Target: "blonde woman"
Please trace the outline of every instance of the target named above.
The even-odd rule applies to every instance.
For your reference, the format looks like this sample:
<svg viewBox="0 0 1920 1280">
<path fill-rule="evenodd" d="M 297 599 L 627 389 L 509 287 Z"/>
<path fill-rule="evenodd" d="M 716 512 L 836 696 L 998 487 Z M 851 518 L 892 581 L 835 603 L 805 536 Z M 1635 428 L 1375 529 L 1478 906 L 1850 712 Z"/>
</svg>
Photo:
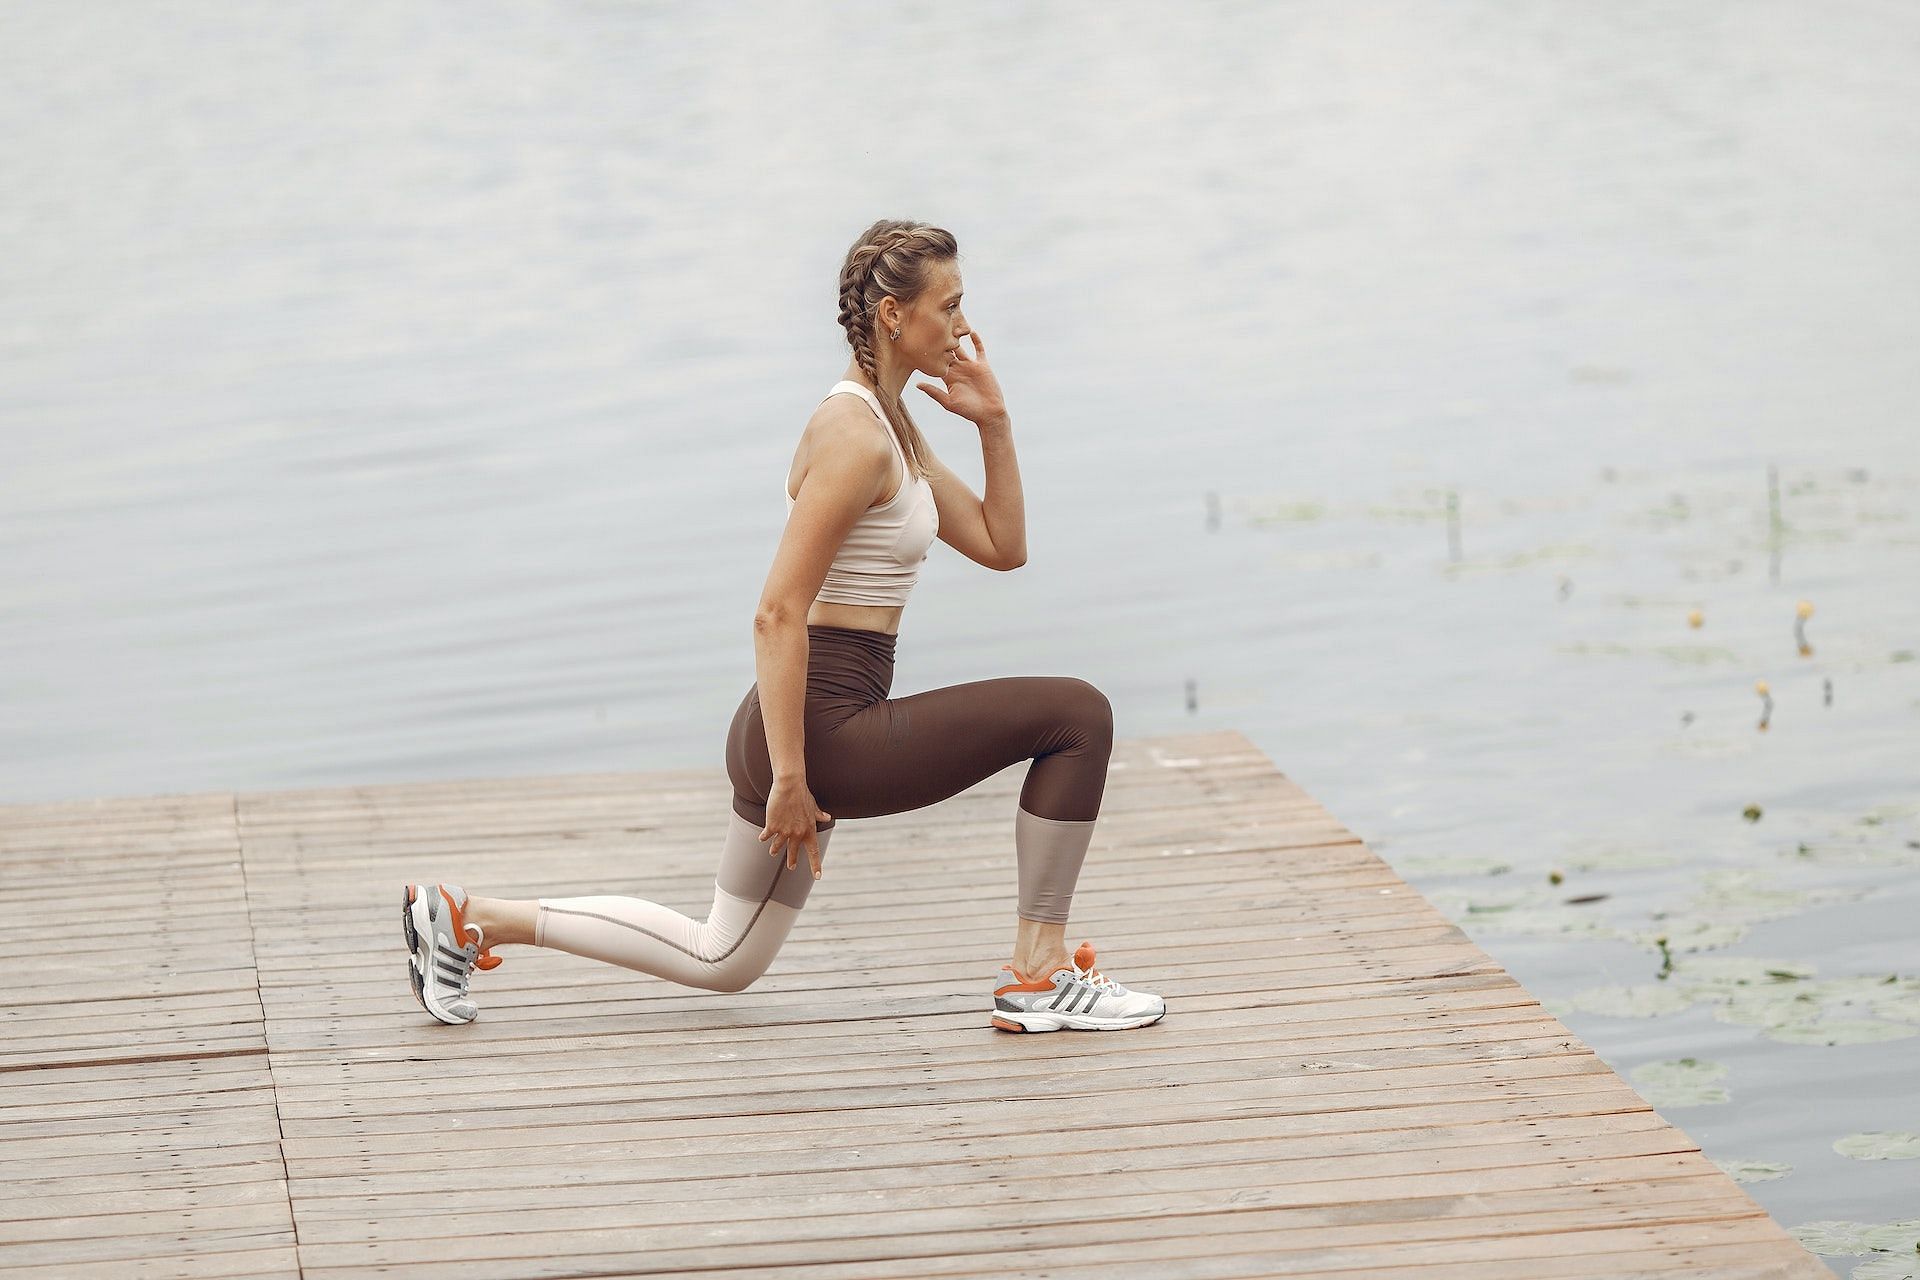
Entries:
<svg viewBox="0 0 1920 1280">
<path fill-rule="evenodd" d="M 786 478 L 787 522 L 754 619 L 757 679 L 735 711 L 725 750 L 733 797 L 710 912 L 701 922 L 647 899 L 607 895 L 519 901 L 479 897 L 447 884 L 405 886 L 403 915 L 413 992 L 435 1019 L 456 1024 L 477 1017 L 469 977 L 502 961 L 490 948 L 515 942 L 553 948 L 713 991 L 741 991 L 768 969 L 820 875 L 836 821 L 910 811 L 945 799 L 1021 760 L 1031 760 L 1013 819 L 1018 891 L 1014 952 L 995 979 L 990 1025 L 1009 1031 L 1120 1030 L 1155 1023 L 1166 1011 L 1161 997 L 1127 988 L 1096 970 L 1090 941 L 1070 955 L 1063 944 L 1069 905 L 1102 800 L 1114 731 L 1109 700 L 1090 682 L 1069 676 L 1007 676 L 890 698 L 902 610 L 935 536 L 975 562 L 1005 572 L 1026 562 L 1023 500 L 1009 415 L 980 338 L 964 320 L 957 242 L 948 231 L 921 223 L 883 219 L 865 230 L 846 255 L 839 282 L 839 314 L 853 357 L 807 423 Z M 977 427 L 987 476 L 984 501 L 937 459 L 900 398 L 907 379 L 918 371 L 945 384 L 914 384 L 941 407 Z"/>
</svg>

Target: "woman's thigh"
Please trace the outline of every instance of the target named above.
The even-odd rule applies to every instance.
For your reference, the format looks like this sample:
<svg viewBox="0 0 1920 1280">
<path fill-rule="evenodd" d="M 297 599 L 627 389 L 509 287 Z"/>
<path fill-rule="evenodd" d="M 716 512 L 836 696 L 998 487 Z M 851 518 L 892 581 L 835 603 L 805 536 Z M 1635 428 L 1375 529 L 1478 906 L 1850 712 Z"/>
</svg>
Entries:
<svg viewBox="0 0 1920 1280">
<path fill-rule="evenodd" d="M 965 683 L 872 703 L 821 732 L 809 723 L 806 756 L 809 788 L 822 808 L 837 818 L 878 816 L 916 809 L 941 801 L 1022 760 L 1034 760 L 1023 787 L 1020 805 L 1033 814 L 1058 820 L 1086 820 L 1098 815 L 1113 738 L 1111 706 L 1102 692 L 1083 679 L 1060 676 L 1015 676 Z"/>
<path fill-rule="evenodd" d="M 965 683 L 853 707 L 842 699 L 808 696 L 804 727 L 805 778 L 817 804 L 836 820 L 910 811 L 948 798 L 1022 760 L 1032 759 L 1019 804 L 1037 816 L 1068 822 L 1096 818 L 1102 800 L 1113 735 L 1111 703 L 1095 685 L 1074 676 L 1015 676 Z M 734 792 L 733 809 L 747 820 L 763 824 L 773 777 L 757 686 L 750 686 L 736 711 L 727 737 L 726 762 Z"/>
</svg>

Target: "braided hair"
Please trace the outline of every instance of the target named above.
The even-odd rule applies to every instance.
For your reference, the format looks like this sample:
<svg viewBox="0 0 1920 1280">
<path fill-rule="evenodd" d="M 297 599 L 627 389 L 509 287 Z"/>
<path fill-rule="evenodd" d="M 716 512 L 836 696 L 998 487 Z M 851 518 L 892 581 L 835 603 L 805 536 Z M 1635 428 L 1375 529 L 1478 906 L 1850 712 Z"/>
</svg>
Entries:
<svg viewBox="0 0 1920 1280">
<path fill-rule="evenodd" d="M 881 384 L 874 347 L 878 341 L 877 306 L 888 295 L 909 306 L 925 288 L 931 264 L 958 258 L 957 240 L 949 231 L 911 220 L 881 219 L 866 229 L 849 249 L 841 270 L 839 286 L 839 317 L 856 360 L 874 387 L 914 477 L 924 477 L 925 439 L 898 396 L 891 393 Z"/>
</svg>

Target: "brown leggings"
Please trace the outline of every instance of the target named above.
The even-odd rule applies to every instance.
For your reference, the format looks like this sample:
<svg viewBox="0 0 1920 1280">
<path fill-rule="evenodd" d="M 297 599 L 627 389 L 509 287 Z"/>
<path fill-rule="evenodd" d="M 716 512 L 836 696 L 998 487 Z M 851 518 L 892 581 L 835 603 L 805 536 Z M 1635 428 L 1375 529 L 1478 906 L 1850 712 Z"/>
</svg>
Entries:
<svg viewBox="0 0 1920 1280">
<path fill-rule="evenodd" d="M 1032 758 L 1018 804 L 1029 814 L 1058 821 L 1091 821 L 1099 815 L 1113 735 L 1110 701 L 1083 678 L 1018 675 L 955 685 L 890 699 L 897 636 L 877 631 L 811 625 L 804 718 L 806 782 L 820 808 L 837 819 L 879 816 L 918 809 L 954 795 L 1014 763 Z M 732 721 L 726 745 L 726 765 L 734 788 L 733 811 L 764 826 L 772 772 L 757 684 L 749 688 Z"/>
<path fill-rule="evenodd" d="M 955 685 L 890 699 L 896 637 L 883 632 L 811 625 L 804 719 L 806 782 L 820 808 L 835 817 L 816 826 L 823 856 L 837 820 L 897 813 L 935 804 L 1024 759 L 1031 759 L 1014 819 L 1019 916 L 1038 922 L 1064 923 L 1102 800 L 1113 737 L 1112 709 L 1105 695 L 1085 680 L 1061 676 L 1006 677 Z M 765 823 L 772 771 L 756 684 L 747 691 L 726 737 L 726 763 L 734 792 L 709 915 L 701 922 L 648 899 L 607 895 L 537 900 L 535 943 L 713 990 L 740 991 L 763 973 L 785 939 L 815 880 L 804 855 L 792 871 L 757 838 Z"/>
</svg>

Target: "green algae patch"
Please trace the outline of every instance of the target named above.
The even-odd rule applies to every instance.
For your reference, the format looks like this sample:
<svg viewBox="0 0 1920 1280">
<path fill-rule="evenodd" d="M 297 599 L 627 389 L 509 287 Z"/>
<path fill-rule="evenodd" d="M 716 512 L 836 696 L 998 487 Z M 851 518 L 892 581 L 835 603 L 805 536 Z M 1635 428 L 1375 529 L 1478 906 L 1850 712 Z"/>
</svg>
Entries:
<svg viewBox="0 0 1920 1280">
<path fill-rule="evenodd" d="M 1783 1042 L 1822 1045 L 1834 1045 L 1877 1042 L 1907 1038 L 1920 1034 L 1920 1028 L 1862 1019 L 1830 1019 L 1815 1018 L 1803 1021 L 1789 1021 L 1764 1027 L 1763 1032 L 1768 1038 Z"/>
<path fill-rule="evenodd" d="M 1247 523 L 1256 526 L 1277 523 L 1300 523 L 1318 521 L 1326 515 L 1326 507 L 1318 501 L 1259 501 L 1248 502 Z"/>
<path fill-rule="evenodd" d="M 1558 653 L 1578 656 L 1591 655 L 1619 656 L 1632 656 L 1635 652 L 1631 647 L 1613 642 L 1581 642 L 1574 644 L 1556 645 L 1554 651 Z"/>
<path fill-rule="evenodd" d="M 1779 851 L 1779 856 L 1793 863 L 1835 867 L 1920 867 L 1920 847 L 1865 842 L 1849 844 L 1822 842 L 1818 843 L 1800 842 L 1793 849 Z"/>
<path fill-rule="evenodd" d="M 1626 849 L 1607 849 L 1588 853 L 1565 855 L 1562 865 L 1570 870 L 1589 872 L 1617 871 L 1667 868 L 1676 864 L 1677 859 L 1674 855 L 1655 851 Z"/>
<path fill-rule="evenodd" d="M 1739 661 L 1738 655 L 1732 650 L 1718 646 L 1670 644 L 1656 647 L 1650 651 L 1677 664 L 1695 666 L 1701 666 L 1724 662 L 1731 663 Z"/>
<path fill-rule="evenodd" d="M 1468 855 L 1413 855 L 1393 862 L 1395 869 L 1404 875 L 1441 877 L 1489 876 L 1509 873 L 1513 869 L 1511 863 L 1492 857 Z"/>
<path fill-rule="evenodd" d="M 1670 919 L 1664 916 L 1655 916 L 1665 921 L 1660 926 L 1635 931 L 1622 935 L 1628 940 L 1650 949 L 1661 945 L 1659 940 L 1664 938 L 1667 949 L 1674 953 L 1686 953 L 1713 950 L 1729 947 L 1742 940 L 1749 930 L 1747 925 L 1696 919 Z"/>
</svg>

